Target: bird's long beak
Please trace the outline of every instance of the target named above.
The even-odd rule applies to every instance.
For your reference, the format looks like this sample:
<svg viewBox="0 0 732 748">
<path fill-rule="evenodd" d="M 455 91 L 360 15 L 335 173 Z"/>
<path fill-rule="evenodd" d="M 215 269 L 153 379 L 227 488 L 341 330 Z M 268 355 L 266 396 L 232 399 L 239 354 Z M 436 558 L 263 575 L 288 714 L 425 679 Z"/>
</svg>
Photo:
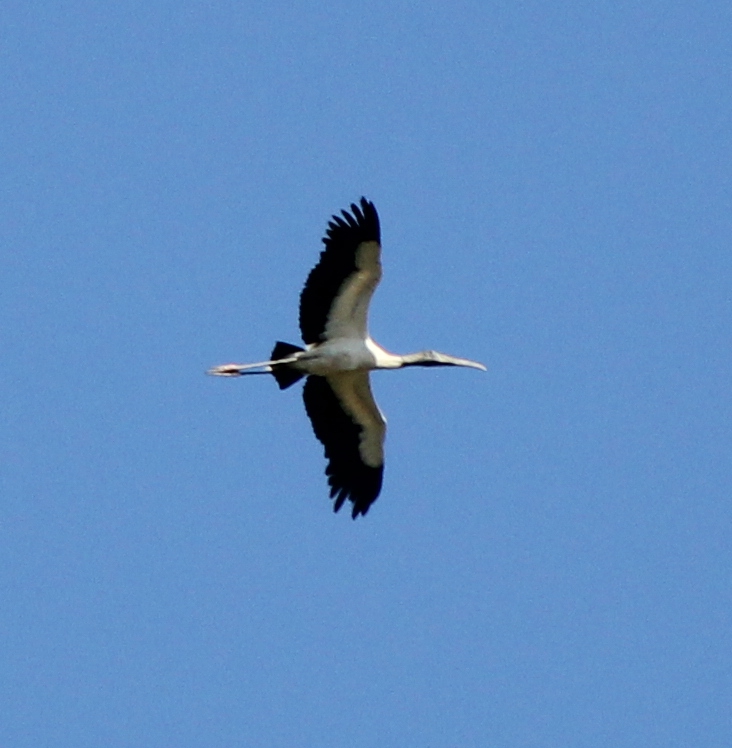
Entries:
<svg viewBox="0 0 732 748">
<path fill-rule="evenodd" d="M 466 359 L 451 357 L 446 356 L 447 359 L 452 359 L 445 362 L 448 365 L 453 365 L 473 368 L 484 371 L 487 371 L 487 367 L 482 363 Z"/>
<path fill-rule="evenodd" d="M 421 366 L 425 367 L 442 366 L 457 366 L 468 367 L 486 371 L 486 367 L 482 364 L 478 362 L 462 358 L 455 357 L 432 350 L 427 350 L 417 353 L 402 356 L 403 366 Z"/>
</svg>

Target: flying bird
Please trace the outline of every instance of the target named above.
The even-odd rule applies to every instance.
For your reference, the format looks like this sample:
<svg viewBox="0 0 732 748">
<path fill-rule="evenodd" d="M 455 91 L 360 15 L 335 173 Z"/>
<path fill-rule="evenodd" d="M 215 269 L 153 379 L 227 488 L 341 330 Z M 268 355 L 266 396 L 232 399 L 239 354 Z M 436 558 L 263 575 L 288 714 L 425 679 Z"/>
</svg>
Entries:
<svg viewBox="0 0 732 748">
<path fill-rule="evenodd" d="M 305 348 L 280 341 L 274 346 L 270 360 L 251 364 L 226 364 L 209 369 L 208 374 L 227 377 L 272 373 L 280 389 L 286 389 L 307 375 L 303 391 L 304 404 L 316 437 L 323 445 L 328 464 L 326 470 L 334 511 L 338 512 L 347 499 L 352 503 L 352 518 L 366 514 L 381 491 L 384 466 L 385 419 L 374 399 L 370 386 L 369 371 L 377 369 L 396 369 L 412 366 L 459 366 L 487 370 L 481 363 L 429 350 L 405 355 L 393 355 L 373 341 L 368 332 L 367 320 L 369 304 L 382 275 L 379 217 L 373 203 L 362 197 L 359 205 L 351 204 L 350 209 L 332 217 L 328 224 L 319 261 L 311 271 L 300 296 L 299 323 Z"/>
</svg>

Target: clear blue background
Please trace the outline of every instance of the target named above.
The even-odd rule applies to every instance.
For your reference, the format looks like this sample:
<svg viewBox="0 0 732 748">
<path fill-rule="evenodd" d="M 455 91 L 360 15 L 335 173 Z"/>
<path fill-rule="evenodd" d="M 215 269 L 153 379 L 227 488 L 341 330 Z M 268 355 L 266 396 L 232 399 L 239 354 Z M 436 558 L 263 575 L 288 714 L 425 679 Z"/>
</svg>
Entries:
<svg viewBox="0 0 732 748">
<path fill-rule="evenodd" d="M 317 2 L 61 2 L 6 0 L 0 27 L 0 745 L 7 748 L 226 747 L 298 748 L 725 747 L 732 745 L 732 395 L 732 6 L 727 2 L 418 2 L 321 0 Z M 389 419 L 385 488 L 367 518 L 331 513 L 321 456 L 296 388 L 281 394 L 269 377 L 224 381 L 203 376 L 210 365 L 266 358 L 276 338 L 298 343 L 297 300 L 329 216 L 363 194 L 375 201 L 382 218 L 385 276 L 372 306 L 371 333 L 388 349 L 401 353 L 428 347 L 486 362 L 490 372 L 427 369 L 373 375 L 376 396 Z"/>
</svg>

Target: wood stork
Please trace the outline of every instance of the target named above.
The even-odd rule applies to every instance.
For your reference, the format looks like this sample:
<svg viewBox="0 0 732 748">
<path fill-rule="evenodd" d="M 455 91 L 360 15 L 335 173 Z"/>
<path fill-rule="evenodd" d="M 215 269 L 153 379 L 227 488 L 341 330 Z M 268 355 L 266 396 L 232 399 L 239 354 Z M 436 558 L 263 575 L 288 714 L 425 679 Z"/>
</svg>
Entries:
<svg viewBox="0 0 732 748">
<path fill-rule="evenodd" d="M 304 404 L 316 437 L 323 445 L 328 465 L 326 470 L 335 512 L 349 499 L 352 503 L 352 516 L 365 515 L 378 496 L 382 486 L 386 422 L 372 395 L 369 378 L 370 370 L 403 368 L 409 366 L 460 366 L 486 370 L 481 363 L 428 350 L 406 355 L 393 355 L 374 342 L 367 331 L 368 305 L 381 277 L 380 223 L 374 204 L 361 197 L 360 206 L 351 203 L 351 213 L 344 210 L 331 218 L 323 241 L 325 247 L 316 266 L 310 272 L 300 297 L 299 324 L 305 348 L 277 341 L 269 361 L 247 364 L 226 364 L 209 369 L 208 374 L 227 377 L 271 373 L 283 390 L 307 375 L 303 391 Z"/>
</svg>

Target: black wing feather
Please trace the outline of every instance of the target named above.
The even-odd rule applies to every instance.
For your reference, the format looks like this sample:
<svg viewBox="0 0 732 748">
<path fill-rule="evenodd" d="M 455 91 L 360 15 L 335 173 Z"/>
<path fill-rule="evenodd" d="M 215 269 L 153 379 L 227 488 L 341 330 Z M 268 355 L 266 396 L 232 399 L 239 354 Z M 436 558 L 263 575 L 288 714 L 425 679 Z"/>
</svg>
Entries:
<svg viewBox="0 0 732 748">
<path fill-rule="evenodd" d="M 326 378 L 312 375 L 307 378 L 303 391 L 304 404 L 316 437 L 324 445 L 326 458 L 329 462 L 325 472 L 329 476 L 330 496 L 335 499 L 334 511 L 338 511 L 347 498 L 353 503 L 352 514 L 354 520 L 359 514 L 365 515 L 380 493 L 383 476 L 383 465 L 376 468 L 364 464 L 359 453 L 359 445 L 361 429 L 342 408 Z"/>
<path fill-rule="evenodd" d="M 378 215 L 373 203 L 362 197 L 359 205 L 351 204 L 351 213 L 342 210 L 343 218 L 334 214 L 329 222 L 323 242 L 326 248 L 321 252 L 319 261 L 309 274 L 300 298 L 299 322 L 303 340 L 307 345 L 321 342 L 332 303 L 346 279 L 356 270 L 355 260 L 356 250 L 361 243 L 369 241 L 380 242 L 380 227 Z"/>
</svg>

